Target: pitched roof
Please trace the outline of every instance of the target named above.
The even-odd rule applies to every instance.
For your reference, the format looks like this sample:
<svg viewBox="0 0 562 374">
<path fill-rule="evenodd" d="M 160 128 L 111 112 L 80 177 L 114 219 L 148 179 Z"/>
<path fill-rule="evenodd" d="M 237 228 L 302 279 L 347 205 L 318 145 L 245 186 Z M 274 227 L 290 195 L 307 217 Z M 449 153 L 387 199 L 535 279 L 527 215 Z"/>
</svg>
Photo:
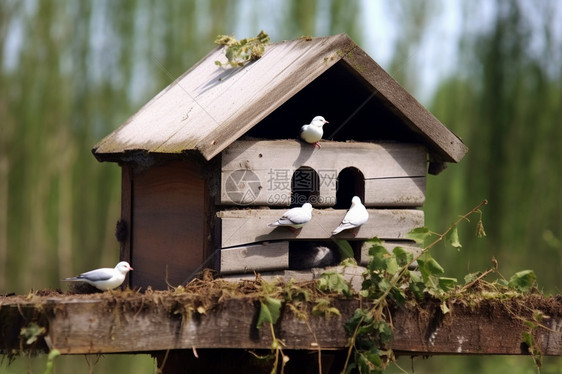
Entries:
<svg viewBox="0 0 562 374">
<path fill-rule="evenodd" d="M 268 45 L 260 59 L 241 68 L 224 68 L 216 65 L 215 60 L 226 62 L 224 47 L 217 47 L 195 65 L 153 98 L 116 130 L 100 141 L 92 150 L 98 160 L 118 160 L 128 152 L 137 151 L 168 154 L 193 151 L 198 152 L 207 160 L 211 159 L 336 64 L 351 72 L 350 76 L 371 93 L 368 100 L 373 97 L 410 130 L 418 140 L 426 144 L 435 162 L 459 162 L 468 149 L 459 138 L 449 130 L 391 77 L 344 33 L 336 36 L 317 38 L 305 38 Z"/>
</svg>

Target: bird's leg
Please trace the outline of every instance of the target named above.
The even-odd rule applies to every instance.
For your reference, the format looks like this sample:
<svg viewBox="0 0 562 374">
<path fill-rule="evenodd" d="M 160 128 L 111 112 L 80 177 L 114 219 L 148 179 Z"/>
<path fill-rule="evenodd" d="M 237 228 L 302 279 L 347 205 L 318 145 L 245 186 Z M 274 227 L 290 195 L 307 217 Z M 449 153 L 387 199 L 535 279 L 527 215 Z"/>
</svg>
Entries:
<svg viewBox="0 0 562 374">
<path fill-rule="evenodd" d="M 320 146 L 319 142 L 314 142 L 316 143 L 313 143 L 314 150 L 316 147 L 321 148 L 321 144 Z"/>
<path fill-rule="evenodd" d="M 302 228 L 295 228 L 291 226 L 287 226 L 296 237 L 301 232 Z"/>
</svg>

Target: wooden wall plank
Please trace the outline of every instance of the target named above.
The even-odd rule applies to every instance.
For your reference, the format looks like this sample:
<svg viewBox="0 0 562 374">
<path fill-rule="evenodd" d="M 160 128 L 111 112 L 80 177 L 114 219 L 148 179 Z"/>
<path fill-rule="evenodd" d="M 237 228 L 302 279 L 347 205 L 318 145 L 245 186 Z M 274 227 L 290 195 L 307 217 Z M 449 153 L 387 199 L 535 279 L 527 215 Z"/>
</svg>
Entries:
<svg viewBox="0 0 562 374">
<path fill-rule="evenodd" d="M 220 274 L 243 273 L 252 273 L 255 271 L 263 271 L 279 269 L 287 269 L 289 266 L 289 241 L 283 241 L 279 242 L 271 242 L 260 244 L 221 249 Z"/>
<path fill-rule="evenodd" d="M 426 177 L 427 152 L 424 146 L 418 144 L 388 143 L 322 142 L 321 149 L 316 149 L 308 144 L 292 140 L 278 140 L 274 141 L 237 141 L 227 148 L 222 155 L 221 186 L 220 204 L 266 205 L 289 206 L 291 194 L 291 179 L 295 170 L 303 166 L 312 168 L 318 173 L 319 179 L 320 199 L 316 202 L 315 206 L 331 206 L 335 204 L 336 184 L 337 176 L 344 168 L 354 167 L 360 170 L 365 179 L 384 178 L 399 178 Z M 406 188 L 405 182 L 394 182 L 395 186 Z M 409 194 L 407 189 L 401 196 Z"/>
<path fill-rule="evenodd" d="M 206 185 L 195 162 L 187 160 L 174 161 L 145 170 L 134 175 L 133 190 L 133 206 L 132 261 L 131 286 L 136 287 L 145 287 L 150 286 L 154 289 L 166 289 L 168 284 L 175 286 L 186 280 L 205 260 L 207 241 L 209 230 L 206 220 Z"/>
<path fill-rule="evenodd" d="M 286 209 L 247 209 L 245 210 L 233 210 L 221 211 L 217 213 L 222 230 L 221 244 L 223 248 L 271 240 L 292 240 L 329 239 L 334 228 L 338 226 L 345 215 L 346 210 L 325 209 L 321 210 L 313 210 L 312 219 L 297 234 L 285 227 L 272 228 L 267 225 L 274 222 L 284 213 Z M 360 227 L 355 238 L 350 231 L 344 231 L 336 237 L 342 239 L 369 239 L 376 236 L 382 239 L 405 239 L 405 235 L 414 228 L 424 226 L 424 212 L 420 210 L 408 209 L 369 209 L 369 221 Z"/>
<path fill-rule="evenodd" d="M 372 207 L 422 207 L 425 201 L 426 177 L 408 177 L 404 178 L 393 178 L 371 179 L 365 180 L 365 190 L 364 205 Z"/>
</svg>

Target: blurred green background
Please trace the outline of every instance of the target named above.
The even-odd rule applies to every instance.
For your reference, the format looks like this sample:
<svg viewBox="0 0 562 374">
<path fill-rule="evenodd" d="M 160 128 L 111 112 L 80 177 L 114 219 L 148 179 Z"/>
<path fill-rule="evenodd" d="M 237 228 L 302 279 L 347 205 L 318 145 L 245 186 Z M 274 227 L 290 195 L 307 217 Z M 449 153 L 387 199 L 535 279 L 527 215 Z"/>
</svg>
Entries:
<svg viewBox="0 0 562 374">
<path fill-rule="evenodd" d="M 216 46 L 212 43 L 218 34 L 233 34 L 239 38 L 254 36 L 263 28 L 274 42 L 306 35 L 321 36 L 345 32 L 467 144 L 470 152 L 458 165 L 452 165 L 439 176 L 430 176 L 427 187 L 426 224 L 435 231 L 442 231 L 457 217 L 487 198 L 490 203 L 483 208 L 486 239 L 474 238 L 474 221 L 460 228 L 463 249 L 459 252 L 439 246 L 433 253 L 450 275 L 461 279 L 465 273 L 489 268 L 492 255 L 498 259 L 501 273 L 508 277 L 518 270 L 530 268 L 537 273 L 540 289 L 549 294 L 560 293 L 562 274 L 562 2 L 555 0 L 487 0 L 467 1 L 349 0 L 235 1 L 221 0 L 179 1 L 133 0 L 112 1 L 34 0 L 2 0 L 0 10 L 0 294 L 61 287 L 58 279 L 100 266 L 111 266 L 118 261 L 118 246 L 113 233 L 120 209 L 120 168 L 114 164 L 99 164 L 89 152 L 95 143 L 118 126 L 167 85 Z M 481 372 L 535 373 L 529 357 L 458 357 L 414 359 L 415 373 Z M 150 356 L 61 357 L 56 360 L 56 372 L 153 373 L 156 368 Z M 46 356 L 19 359 L 10 365 L 4 359 L 0 364 L 0 373 L 44 372 Z M 542 373 L 562 373 L 562 359 L 547 357 Z M 411 359 L 402 359 L 401 366 L 411 371 Z"/>
</svg>

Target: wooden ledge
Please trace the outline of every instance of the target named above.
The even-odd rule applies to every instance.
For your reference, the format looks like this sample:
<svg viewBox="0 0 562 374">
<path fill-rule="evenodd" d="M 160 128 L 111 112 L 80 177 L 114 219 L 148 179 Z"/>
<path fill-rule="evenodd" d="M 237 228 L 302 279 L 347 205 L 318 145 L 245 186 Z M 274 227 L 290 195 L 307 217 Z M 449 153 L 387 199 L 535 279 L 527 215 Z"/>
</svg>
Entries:
<svg viewBox="0 0 562 374">
<path fill-rule="evenodd" d="M 256 329 L 258 306 L 257 297 L 231 297 L 216 303 L 208 309 L 200 300 L 187 294 L 156 291 L 149 295 L 118 292 L 90 295 L 33 296 L 28 300 L 23 297 L 5 297 L 0 299 L 0 353 L 19 353 L 33 351 L 44 351 L 55 348 L 64 354 L 118 353 L 200 348 L 269 349 L 272 341 L 270 329 Z M 529 331 L 522 319 L 532 319 L 533 310 L 539 310 L 547 316 L 533 333 L 537 346 L 544 355 L 562 355 L 562 297 L 550 298 L 529 295 L 526 299 L 501 301 L 485 300 L 472 307 L 461 301 L 449 302 L 450 313 L 442 315 L 438 301 L 428 301 L 419 306 L 391 310 L 395 336 L 391 346 L 398 354 L 419 355 L 456 354 L 528 354 L 527 348 L 522 342 L 522 332 Z M 327 317 L 309 315 L 308 322 L 298 318 L 285 306 L 275 328 L 276 337 L 283 340 L 287 349 L 312 350 L 345 348 L 349 340 L 344 328 L 345 323 L 360 304 L 358 299 L 333 299 L 332 304 L 342 315 Z M 20 335 L 20 330 L 33 322 L 46 329 L 33 344 L 27 345 Z M 314 304 L 308 303 L 305 308 L 310 311 Z"/>
</svg>

